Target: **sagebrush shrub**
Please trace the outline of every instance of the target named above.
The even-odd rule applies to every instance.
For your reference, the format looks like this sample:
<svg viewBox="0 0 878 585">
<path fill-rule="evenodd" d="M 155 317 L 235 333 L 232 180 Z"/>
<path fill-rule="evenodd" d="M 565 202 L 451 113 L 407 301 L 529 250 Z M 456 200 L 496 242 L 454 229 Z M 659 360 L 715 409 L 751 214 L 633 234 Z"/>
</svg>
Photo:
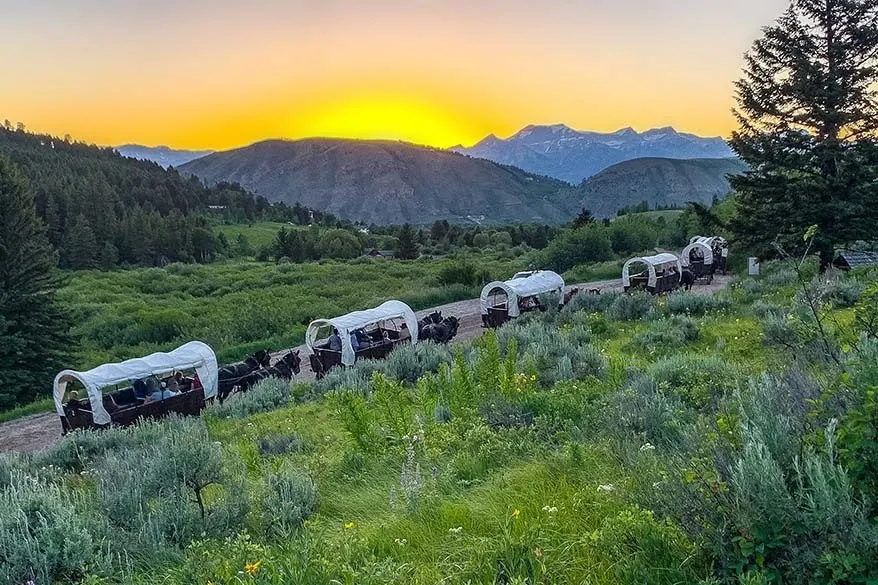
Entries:
<svg viewBox="0 0 878 585">
<path fill-rule="evenodd" d="M 292 403 L 293 399 L 290 382 L 275 378 L 267 378 L 260 381 L 247 392 L 237 392 L 228 397 L 222 404 L 218 402 L 209 408 L 209 412 L 217 417 L 228 418 L 243 418 L 256 413 L 267 412 L 287 406 Z"/>
<path fill-rule="evenodd" d="M 277 471 L 267 475 L 265 479 L 265 495 L 261 503 L 261 514 L 264 528 L 270 533 L 282 536 L 299 529 L 304 522 L 313 514 L 317 504 L 317 490 L 311 478 L 303 472 L 288 465 L 284 465 Z"/>
<path fill-rule="evenodd" d="M 735 366 L 719 357 L 694 354 L 678 354 L 657 361 L 646 370 L 647 375 L 657 383 L 677 393 L 688 403 L 697 408 L 703 408 L 709 405 L 712 400 L 721 396 L 734 388 L 737 374 Z"/>
<path fill-rule="evenodd" d="M 675 316 L 668 319 L 663 319 L 651 322 L 647 331 L 639 333 L 634 337 L 633 342 L 636 346 L 652 351 L 678 348 L 698 340 L 700 332 L 696 323 L 687 317 Z"/>
<path fill-rule="evenodd" d="M 561 311 L 562 316 L 580 312 L 591 313 L 602 313 L 608 310 L 616 301 L 621 296 L 617 293 L 591 294 L 587 292 L 581 292 L 575 295 L 565 307 Z"/>
<path fill-rule="evenodd" d="M 415 345 L 405 345 L 394 350 L 380 365 L 380 371 L 389 377 L 393 379 L 412 384 L 425 374 L 429 372 L 433 373 L 437 372 L 441 364 L 451 362 L 452 358 L 451 352 L 447 346 L 428 342 L 422 342 Z"/>
<path fill-rule="evenodd" d="M 671 448 L 684 453 L 687 449 L 685 428 L 687 416 L 686 408 L 680 396 L 671 390 L 664 388 L 648 377 L 641 376 L 636 378 L 611 398 L 607 418 L 605 422 L 609 435 L 615 438 L 618 446 L 624 449 L 629 447 L 638 449 L 647 443 L 658 447 Z"/>
<path fill-rule="evenodd" d="M 845 274 L 836 269 L 830 269 L 815 277 L 810 284 L 812 295 L 821 303 L 827 303 L 836 308 L 844 308 L 851 307 L 857 304 L 866 289 L 864 284 L 853 278 L 846 278 Z"/>
<path fill-rule="evenodd" d="M 210 440 L 202 419 L 172 419 L 164 427 L 165 433 L 158 441 L 135 448 L 117 449 L 96 462 L 94 473 L 98 480 L 98 498 L 105 513 L 114 528 L 125 534 L 119 541 L 124 550 L 132 548 L 160 555 L 171 549 L 182 547 L 203 534 L 212 537 L 224 537 L 237 531 L 248 510 L 246 489 L 242 484 L 244 478 L 226 471 L 222 448 Z"/>
<path fill-rule="evenodd" d="M 671 314 L 680 314 L 698 316 L 727 309 L 730 307 L 731 303 L 728 299 L 718 295 L 696 295 L 689 293 L 681 292 L 668 296 L 666 307 Z"/>
<path fill-rule="evenodd" d="M 637 291 L 630 294 L 618 296 L 608 310 L 607 313 L 609 317 L 618 321 L 633 321 L 642 319 L 649 315 L 655 308 L 655 300 L 653 296 L 646 292 L 642 291 Z"/>
<path fill-rule="evenodd" d="M 296 434 L 290 435 L 279 435 L 260 438 L 258 448 L 260 455 L 265 457 L 310 452 L 313 448 L 302 438 Z"/>
<path fill-rule="evenodd" d="M 40 583 L 75 583 L 91 574 L 106 574 L 110 565 L 110 556 L 107 551 L 107 527 L 99 516 L 90 511 L 91 504 L 80 492 L 15 471 L 12 475 L 10 484 L 0 490 L 0 581 L 11 584 Z"/>
</svg>

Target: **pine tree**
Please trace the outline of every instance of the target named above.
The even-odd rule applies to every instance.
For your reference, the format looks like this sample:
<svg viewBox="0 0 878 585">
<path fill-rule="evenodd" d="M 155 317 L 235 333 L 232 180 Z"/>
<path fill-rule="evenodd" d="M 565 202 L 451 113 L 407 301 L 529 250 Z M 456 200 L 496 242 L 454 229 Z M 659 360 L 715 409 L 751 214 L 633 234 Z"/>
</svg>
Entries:
<svg viewBox="0 0 878 585">
<path fill-rule="evenodd" d="M 756 41 L 747 56 L 743 77 L 736 84 L 738 131 L 734 133 L 730 144 L 751 169 L 745 175 L 731 178 L 737 194 L 738 214 L 732 226 L 740 243 L 763 257 L 772 256 L 775 241 L 790 251 L 798 251 L 803 242 L 802 236 L 812 224 L 820 226 L 816 248 L 825 267 L 831 262 L 835 247 L 855 240 L 874 238 L 878 207 L 875 203 L 878 192 L 878 145 L 875 140 L 878 122 L 875 84 L 878 78 L 878 3 L 874 0 L 793 0 L 789 10 Z"/>
<path fill-rule="evenodd" d="M 73 269 L 85 269 L 97 267 L 98 247 L 93 230 L 84 215 L 79 215 L 74 221 L 63 239 L 62 245 L 64 266 Z"/>
<path fill-rule="evenodd" d="M 110 241 L 106 241 L 101 249 L 99 262 L 101 270 L 108 271 L 113 269 L 119 263 L 119 252 L 115 245 Z"/>
<path fill-rule="evenodd" d="M 595 223 L 595 218 L 590 210 L 583 207 L 578 216 L 573 220 L 572 227 L 574 230 L 579 229 L 591 224 Z"/>
<path fill-rule="evenodd" d="M 40 396 L 49 395 L 54 375 L 63 367 L 67 327 L 64 316 L 55 303 L 54 290 L 56 283 L 56 257 L 47 238 L 45 227 L 37 217 L 33 197 L 21 177 L 8 160 L 0 156 L 0 370 L 0 410 L 29 402 Z"/>
<path fill-rule="evenodd" d="M 416 240 L 416 235 L 413 227 L 409 224 L 405 224 L 400 231 L 398 238 L 398 243 L 395 252 L 395 257 L 401 259 L 417 259 L 420 255 L 418 246 Z"/>
</svg>

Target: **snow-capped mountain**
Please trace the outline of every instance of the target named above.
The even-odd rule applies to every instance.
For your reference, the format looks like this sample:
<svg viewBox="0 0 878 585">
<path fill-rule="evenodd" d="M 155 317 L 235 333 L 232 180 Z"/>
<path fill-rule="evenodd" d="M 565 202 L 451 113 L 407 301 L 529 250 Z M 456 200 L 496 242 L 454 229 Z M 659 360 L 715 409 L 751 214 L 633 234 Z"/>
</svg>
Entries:
<svg viewBox="0 0 878 585">
<path fill-rule="evenodd" d="M 181 166 L 186 163 L 213 153 L 213 151 L 207 150 L 200 151 L 184 150 L 178 150 L 172 149 L 166 146 L 148 147 L 134 144 L 123 145 L 115 148 L 118 152 L 124 156 L 141 160 L 146 160 L 154 162 L 165 168 Z"/>
<path fill-rule="evenodd" d="M 736 156 L 721 137 L 707 138 L 679 132 L 670 127 L 655 129 L 640 133 L 631 128 L 625 128 L 613 133 L 603 133 L 574 130 L 562 124 L 547 126 L 528 126 L 509 138 L 503 140 L 492 134 L 470 148 L 459 146 L 451 149 L 463 154 L 521 168 L 531 173 L 553 177 L 576 184 L 613 165 L 632 159 L 653 157 L 677 159 L 712 158 L 727 158 Z"/>
</svg>

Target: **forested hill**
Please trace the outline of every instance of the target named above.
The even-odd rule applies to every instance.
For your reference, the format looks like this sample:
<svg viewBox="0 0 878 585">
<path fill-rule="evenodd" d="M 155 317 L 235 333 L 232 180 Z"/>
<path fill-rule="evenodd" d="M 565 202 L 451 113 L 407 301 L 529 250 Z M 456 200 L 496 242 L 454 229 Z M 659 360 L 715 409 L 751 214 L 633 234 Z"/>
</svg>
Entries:
<svg viewBox="0 0 878 585">
<path fill-rule="evenodd" d="M 209 182 L 234 181 L 271 200 L 291 203 L 295 201 L 353 220 L 379 224 L 429 224 L 436 220 L 467 221 L 467 216 L 484 216 L 486 222 L 496 224 L 514 222 L 561 223 L 572 218 L 576 211 L 559 206 L 557 198 L 566 185 L 556 180 L 529 174 L 519 169 L 440 150 L 400 142 L 333 139 L 307 139 L 295 141 L 269 140 L 236 150 L 212 154 L 181 166 L 181 172 L 198 176 Z"/>
<path fill-rule="evenodd" d="M 742 174 L 747 168 L 746 164 L 736 158 L 679 160 L 660 158 L 643 158 L 624 162 L 610 167 L 587 180 L 573 191 L 572 197 L 577 201 L 579 206 L 587 208 L 597 217 L 614 217 L 619 210 L 646 202 L 649 209 L 684 207 L 689 201 L 710 204 L 714 198 L 725 198 L 732 190 L 727 176 Z"/>
<path fill-rule="evenodd" d="M 8 157 L 27 179 L 36 197 L 37 210 L 48 226 L 50 239 L 60 253 L 62 267 L 80 268 L 124 262 L 151 265 L 161 260 L 176 261 L 207 260 L 215 253 L 218 243 L 203 216 L 211 206 L 220 207 L 222 211 L 213 211 L 240 220 L 261 218 L 267 215 L 280 216 L 275 218 L 307 223 L 311 212 L 299 205 L 294 208 L 273 206 L 264 198 L 254 197 L 238 185 L 222 183 L 207 188 L 196 178 L 188 178 L 154 163 L 124 157 L 110 148 L 103 148 L 45 135 L 39 135 L 0 127 L 0 155 Z M 317 221 L 325 219 L 318 213 Z"/>
</svg>

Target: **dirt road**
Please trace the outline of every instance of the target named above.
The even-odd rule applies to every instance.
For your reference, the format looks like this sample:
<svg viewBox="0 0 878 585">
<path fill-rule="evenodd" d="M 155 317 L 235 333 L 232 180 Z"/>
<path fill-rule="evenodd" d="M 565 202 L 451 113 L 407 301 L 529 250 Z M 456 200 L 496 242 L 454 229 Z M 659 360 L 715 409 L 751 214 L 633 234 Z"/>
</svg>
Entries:
<svg viewBox="0 0 878 585">
<path fill-rule="evenodd" d="M 61 426 L 57 415 L 54 412 L 34 415 L 6 423 L 0 424 L 0 452 L 27 453 L 38 451 L 59 442 Z M 458 333 L 452 344 L 462 343 L 474 339 L 483 333 L 479 298 L 455 302 L 422 311 L 416 313 L 419 319 L 434 311 L 441 311 L 444 316 L 456 316 L 460 321 Z M 621 279 L 569 285 L 567 289 L 578 288 L 582 290 L 597 289 L 603 292 L 622 291 Z M 712 284 L 694 287 L 692 293 L 699 295 L 713 294 L 723 288 L 731 281 L 731 276 L 717 276 Z M 301 351 L 303 356 L 302 371 L 296 378 L 297 381 L 314 381 L 314 375 L 305 356 L 309 353 L 304 345 L 291 349 Z M 273 353 L 271 357 L 275 359 L 292 350 L 288 349 Z"/>
</svg>

